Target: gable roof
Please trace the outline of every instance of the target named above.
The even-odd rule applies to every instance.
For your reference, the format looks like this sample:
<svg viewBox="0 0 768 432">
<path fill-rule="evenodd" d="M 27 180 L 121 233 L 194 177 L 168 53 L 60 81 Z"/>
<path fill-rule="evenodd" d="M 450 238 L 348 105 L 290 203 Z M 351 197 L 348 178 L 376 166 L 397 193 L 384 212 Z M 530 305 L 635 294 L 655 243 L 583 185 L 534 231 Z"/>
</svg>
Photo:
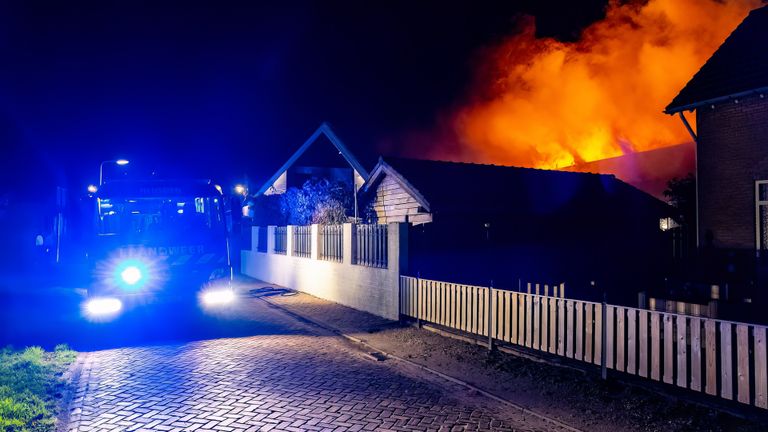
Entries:
<svg viewBox="0 0 768 432">
<path fill-rule="evenodd" d="M 415 191 L 412 195 L 428 212 L 458 214 L 467 213 L 491 215 L 512 214 L 546 215 L 560 211 L 565 208 L 585 210 L 606 209 L 610 206 L 641 206 L 655 213 L 666 213 L 670 209 L 665 203 L 617 179 L 611 175 L 453 162 L 397 158 L 380 159 L 365 187 L 366 192 L 375 185 L 377 178 L 382 174 L 390 174 L 408 189 Z"/>
<path fill-rule="evenodd" d="M 694 109 L 700 106 L 725 101 L 731 98 L 741 97 L 754 93 L 768 92 L 768 20 L 768 5 L 752 11 L 722 44 L 665 109 L 667 114 Z"/>
<path fill-rule="evenodd" d="M 328 123 L 323 122 L 307 140 L 302 145 L 259 189 L 255 195 L 257 196 L 261 195 L 287 170 L 323 135 L 324 135 L 350 165 L 364 180 L 368 180 L 369 174 L 333 131 Z"/>
</svg>

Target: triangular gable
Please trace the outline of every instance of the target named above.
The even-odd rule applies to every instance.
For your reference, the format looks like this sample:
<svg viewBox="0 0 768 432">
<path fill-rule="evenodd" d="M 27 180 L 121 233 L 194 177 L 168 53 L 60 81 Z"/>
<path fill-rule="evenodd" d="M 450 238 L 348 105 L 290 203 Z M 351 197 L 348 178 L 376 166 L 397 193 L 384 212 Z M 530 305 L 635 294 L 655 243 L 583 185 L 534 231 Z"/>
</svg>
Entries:
<svg viewBox="0 0 768 432">
<path fill-rule="evenodd" d="M 426 212 L 430 212 L 430 204 L 422 194 L 405 178 L 391 166 L 384 161 L 381 157 L 373 171 L 363 187 L 364 193 L 368 193 L 370 189 L 376 185 L 378 181 L 386 175 L 392 178 L 409 194 L 423 207 Z"/>
<path fill-rule="evenodd" d="M 256 192 L 256 196 L 264 194 L 278 179 L 284 173 L 316 142 L 323 134 L 339 152 L 356 173 L 365 181 L 369 179 L 369 174 L 338 137 L 327 123 L 323 122 L 318 128 L 270 179 Z"/>
</svg>

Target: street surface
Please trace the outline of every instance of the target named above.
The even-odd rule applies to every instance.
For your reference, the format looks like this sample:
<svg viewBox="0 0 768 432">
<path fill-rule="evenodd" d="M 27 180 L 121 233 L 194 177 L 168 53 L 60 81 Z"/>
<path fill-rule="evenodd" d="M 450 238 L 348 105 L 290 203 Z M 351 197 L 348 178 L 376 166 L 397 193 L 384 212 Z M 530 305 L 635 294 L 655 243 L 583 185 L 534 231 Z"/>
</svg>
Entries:
<svg viewBox="0 0 768 432">
<path fill-rule="evenodd" d="M 84 353 L 70 409 L 68 431 L 254 431 L 263 430 L 318 431 L 395 430 L 399 431 L 454 430 L 559 430 L 555 426 L 519 412 L 443 379 L 390 359 L 382 362 L 373 361 L 360 349 L 321 329 L 304 323 L 245 293 L 237 305 L 208 314 L 190 307 L 177 310 L 167 305 L 131 312 L 114 323 L 90 323 L 77 318 L 78 313 L 62 314 L 62 310 L 78 304 L 77 296 L 64 295 L 54 310 L 27 310 L 27 317 L 41 320 L 27 329 L 5 327 L 1 336 L 7 339 L 37 339 L 42 345 L 73 340 L 74 349 L 101 349 Z M 2 325 L 17 325 L 4 314 Z M 17 311 L 12 314 L 18 320 L 24 314 Z M 3 305 L 17 304 L 24 300 L 17 299 Z"/>
</svg>

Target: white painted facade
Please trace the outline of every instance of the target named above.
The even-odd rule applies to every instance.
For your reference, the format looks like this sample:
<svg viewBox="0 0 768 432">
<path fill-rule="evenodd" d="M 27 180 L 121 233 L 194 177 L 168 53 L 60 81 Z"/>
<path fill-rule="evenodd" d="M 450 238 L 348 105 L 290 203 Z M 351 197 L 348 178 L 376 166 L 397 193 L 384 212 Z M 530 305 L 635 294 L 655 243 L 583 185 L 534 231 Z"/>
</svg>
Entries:
<svg viewBox="0 0 768 432">
<path fill-rule="evenodd" d="M 341 262 L 328 261 L 319 259 L 320 240 L 318 225 L 312 225 L 311 256 L 307 257 L 292 256 L 293 226 L 288 226 L 286 254 L 278 254 L 274 253 L 274 225 L 267 228 L 267 251 L 245 250 L 241 253 L 243 274 L 270 283 L 300 291 L 347 306 L 393 320 L 399 319 L 399 277 L 407 262 L 407 224 L 389 223 L 388 227 L 387 240 L 387 268 L 376 268 L 352 264 L 353 232 L 353 224 L 343 224 L 343 257 Z M 258 227 L 252 227 L 252 245 L 258 245 Z"/>
</svg>

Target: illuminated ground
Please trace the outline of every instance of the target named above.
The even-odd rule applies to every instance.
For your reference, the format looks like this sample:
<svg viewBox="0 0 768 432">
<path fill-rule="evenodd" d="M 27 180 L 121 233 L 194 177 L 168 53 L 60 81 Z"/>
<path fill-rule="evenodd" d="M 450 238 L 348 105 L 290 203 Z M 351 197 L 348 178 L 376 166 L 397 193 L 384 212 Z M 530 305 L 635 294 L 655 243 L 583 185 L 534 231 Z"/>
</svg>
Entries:
<svg viewBox="0 0 768 432">
<path fill-rule="evenodd" d="M 80 372 L 70 410 L 68 431 L 109 431 L 130 430 L 165 431 L 350 430 L 557 430 L 552 425 L 511 410 L 495 401 L 470 393 L 464 388 L 391 360 L 377 362 L 365 356 L 364 352 L 319 328 L 305 324 L 255 298 L 244 295 L 236 307 L 211 315 L 191 307 L 176 310 L 172 305 L 156 306 L 133 312 L 113 323 L 93 325 L 64 312 L 79 301 L 76 295 L 59 292 L 59 302 L 38 302 L 38 308 L 21 308 L 19 302 L 28 302 L 29 296 L 16 296 L 1 306 L 16 319 L 2 318 L 3 324 L 16 326 L 2 331 L 5 338 L 36 340 L 40 343 L 52 343 L 61 338 L 75 338 L 73 345 L 80 350 L 99 349 L 82 354 Z M 16 325 L 25 313 L 30 324 L 26 329 Z"/>
</svg>

